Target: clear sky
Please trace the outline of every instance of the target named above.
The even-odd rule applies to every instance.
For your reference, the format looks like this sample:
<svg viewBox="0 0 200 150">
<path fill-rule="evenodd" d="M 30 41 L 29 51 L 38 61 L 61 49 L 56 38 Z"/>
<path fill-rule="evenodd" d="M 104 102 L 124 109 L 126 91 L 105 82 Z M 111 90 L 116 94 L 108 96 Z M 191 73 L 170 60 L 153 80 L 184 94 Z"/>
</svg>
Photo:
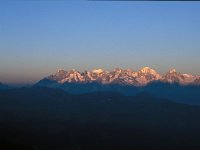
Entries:
<svg viewBox="0 0 200 150">
<path fill-rule="evenodd" d="M 148 66 L 163 74 L 171 68 L 175 68 L 181 72 L 200 75 L 200 2 L 124 2 L 120 1 L 102 2 L 78 1 L 80 2 L 47 0 L 43 1 L 16 1 L 0 1 L 0 81 L 8 84 L 32 83 L 56 71 L 61 68 L 66 70 L 74 68 L 81 71 L 96 68 L 103 68 L 107 70 L 111 70 L 117 67 L 128 68 L 137 70 L 144 66 Z"/>
</svg>

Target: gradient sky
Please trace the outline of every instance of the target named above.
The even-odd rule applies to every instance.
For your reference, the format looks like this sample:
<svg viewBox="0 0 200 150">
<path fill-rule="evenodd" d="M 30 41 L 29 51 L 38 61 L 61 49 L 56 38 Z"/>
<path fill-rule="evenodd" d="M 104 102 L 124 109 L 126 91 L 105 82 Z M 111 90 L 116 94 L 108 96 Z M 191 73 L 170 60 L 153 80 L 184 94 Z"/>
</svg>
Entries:
<svg viewBox="0 0 200 150">
<path fill-rule="evenodd" d="M 148 66 L 156 69 L 159 73 L 163 74 L 171 68 L 175 68 L 180 72 L 195 74 L 200 76 L 200 2 L 115 2 L 101 2 L 81 1 L 77 2 L 67 1 L 0 1 L 0 81 L 5 83 L 14 84 L 18 84 L 33 83 L 42 78 L 56 71 L 61 68 L 66 70 L 74 68 L 81 71 L 96 68 L 103 68 L 107 70 L 111 70 L 117 67 L 128 68 L 137 70 L 144 66 Z"/>
</svg>

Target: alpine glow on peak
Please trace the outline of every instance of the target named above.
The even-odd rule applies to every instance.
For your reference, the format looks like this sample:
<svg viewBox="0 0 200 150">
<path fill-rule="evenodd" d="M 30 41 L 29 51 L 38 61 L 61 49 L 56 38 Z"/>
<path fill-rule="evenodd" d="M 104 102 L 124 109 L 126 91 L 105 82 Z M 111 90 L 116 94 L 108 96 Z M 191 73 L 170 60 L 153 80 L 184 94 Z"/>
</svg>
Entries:
<svg viewBox="0 0 200 150">
<path fill-rule="evenodd" d="M 93 82 L 101 84 L 114 84 L 127 85 L 140 86 L 144 86 L 150 83 L 160 81 L 158 82 L 169 83 L 177 83 L 181 85 L 187 85 L 191 84 L 194 85 L 199 84 L 199 82 L 200 76 L 197 76 L 185 74 L 180 73 L 173 69 L 169 71 L 164 75 L 163 76 L 159 74 L 156 70 L 152 69 L 149 67 L 145 67 L 143 68 L 142 68 L 138 71 L 134 71 L 131 69 L 125 69 L 117 68 L 111 71 L 105 71 L 102 69 L 94 69 L 91 71 L 80 72 L 73 69 L 68 71 L 60 70 L 56 73 L 49 76 L 44 79 L 40 80 L 39 84 L 43 84 L 44 80 L 46 84 L 46 80 L 52 81 L 58 83 L 58 84 L 73 83 L 93 83 Z"/>
</svg>

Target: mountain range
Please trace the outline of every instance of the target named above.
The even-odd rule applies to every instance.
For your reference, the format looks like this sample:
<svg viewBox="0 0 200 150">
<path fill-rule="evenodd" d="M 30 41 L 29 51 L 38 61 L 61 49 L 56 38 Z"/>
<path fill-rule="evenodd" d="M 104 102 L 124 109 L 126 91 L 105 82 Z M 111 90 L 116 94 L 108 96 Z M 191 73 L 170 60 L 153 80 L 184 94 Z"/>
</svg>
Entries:
<svg viewBox="0 0 200 150">
<path fill-rule="evenodd" d="M 7 150 L 34 150 L 38 149 L 43 150 L 66 149 L 72 150 L 76 149 L 89 150 L 113 149 L 118 150 L 130 149 L 143 150 L 157 150 L 161 149 L 166 150 L 189 149 L 193 150 L 200 149 L 199 139 L 200 141 L 200 123 L 199 119 L 200 115 L 200 77 L 192 75 L 179 73 L 174 68 L 162 76 L 154 70 L 148 67 L 145 67 L 136 72 L 130 69 L 121 69 L 119 68 L 109 72 L 102 69 L 95 69 L 91 71 L 80 72 L 75 70 L 63 71 L 65 70 L 59 70 L 55 73 L 44 78 L 32 86 L 19 88 L 10 88 L 4 84 L 0 84 L 0 115 L 0 133 L 0 149 Z"/>
<path fill-rule="evenodd" d="M 117 68 L 112 71 L 106 71 L 102 69 L 96 69 L 89 71 L 80 72 L 75 70 L 71 70 L 67 71 L 63 70 L 59 70 L 54 74 L 48 76 L 42 79 L 31 87 L 44 87 L 60 89 L 72 94 L 79 94 L 96 92 L 100 91 L 111 92 L 118 92 L 124 95 L 130 96 L 134 96 L 142 92 L 145 92 L 157 96 L 157 97 L 169 99 L 176 102 L 195 105 L 200 105 L 200 93 L 199 95 L 200 87 L 200 76 L 197 76 L 189 74 L 185 74 L 178 72 L 174 69 L 170 70 L 164 75 L 159 74 L 157 71 L 148 67 L 145 67 L 137 71 L 134 71 L 130 69 L 123 69 Z M 4 84 L 0 84 L 0 89 L 9 89 L 10 87 Z"/>
<path fill-rule="evenodd" d="M 156 70 L 152 69 L 149 67 L 144 67 L 138 71 L 134 71 L 130 69 L 123 69 L 117 68 L 112 71 L 106 71 L 102 69 L 96 69 L 89 71 L 80 72 L 73 69 L 68 71 L 63 70 L 59 70 L 54 74 L 50 75 L 47 77 L 39 81 L 38 85 L 44 85 L 48 83 L 47 81 L 48 81 L 55 84 L 76 83 L 89 83 L 110 84 L 128 85 L 139 86 L 144 86 L 150 83 L 154 82 L 173 83 L 177 83 L 181 85 L 199 85 L 200 83 L 200 76 L 196 76 L 189 74 L 183 74 L 178 72 L 174 69 L 173 69 L 169 71 L 163 76 L 159 74 Z"/>
<path fill-rule="evenodd" d="M 158 97 L 169 99 L 176 102 L 195 105 L 200 105 L 200 93 L 199 95 L 200 87 L 200 76 L 196 76 L 188 74 L 183 74 L 178 72 L 174 69 L 170 70 L 163 76 L 158 73 L 155 70 L 148 67 L 145 67 L 136 72 L 130 69 L 122 69 L 118 68 L 114 70 L 109 72 L 102 69 L 95 69 L 91 71 L 80 72 L 75 70 L 63 71 L 65 70 L 59 70 L 54 74 L 48 76 L 36 83 L 33 87 L 40 87 L 59 88 L 69 93 L 75 94 L 90 93 L 100 91 L 113 91 L 118 92 L 124 95 L 130 96 L 134 96 L 142 92 L 146 92 L 150 94 L 154 95 Z"/>
</svg>

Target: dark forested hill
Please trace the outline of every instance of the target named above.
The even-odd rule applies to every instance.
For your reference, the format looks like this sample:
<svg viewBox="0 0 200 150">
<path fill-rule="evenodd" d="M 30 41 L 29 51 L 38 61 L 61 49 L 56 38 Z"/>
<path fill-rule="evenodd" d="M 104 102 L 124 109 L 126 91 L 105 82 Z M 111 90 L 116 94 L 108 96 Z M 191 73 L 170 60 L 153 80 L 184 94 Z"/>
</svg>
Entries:
<svg viewBox="0 0 200 150">
<path fill-rule="evenodd" d="M 0 90 L 0 149 L 25 150 L 62 150 L 66 149 L 73 150 L 85 150 L 104 149 L 123 150 L 134 149 L 138 150 L 145 149 L 151 150 L 160 149 L 165 149 L 169 150 L 176 149 L 200 149 L 200 107 L 176 103 L 169 100 L 154 97 L 153 95 L 146 93 L 140 93 L 135 96 L 125 96 L 115 92 L 98 92 L 87 94 L 73 95 L 58 89 L 36 87 L 34 88 L 27 88 L 4 90 Z"/>
<path fill-rule="evenodd" d="M 100 91 L 109 92 L 116 91 L 123 94 L 124 95 L 134 96 L 142 92 L 144 92 L 152 94 L 158 97 L 159 97 L 172 100 L 172 101 L 186 104 L 195 105 L 200 105 L 200 86 L 198 85 L 182 85 L 175 83 L 165 83 L 157 81 L 156 82 L 152 82 L 144 86 L 139 86 L 139 87 L 131 85 L 110 84 L 100 84 L 95 82 L 91 83 L 70 83 L 58 84 L 54 82 L 56 81 L 46 80 L 42 80 L 41 84 L 40 82 L 34 85 L 36 87 L 45 87 L 61 89 L 67 92 L 74 94 L 79 94 L 96 92 Z"/>
</svg>

